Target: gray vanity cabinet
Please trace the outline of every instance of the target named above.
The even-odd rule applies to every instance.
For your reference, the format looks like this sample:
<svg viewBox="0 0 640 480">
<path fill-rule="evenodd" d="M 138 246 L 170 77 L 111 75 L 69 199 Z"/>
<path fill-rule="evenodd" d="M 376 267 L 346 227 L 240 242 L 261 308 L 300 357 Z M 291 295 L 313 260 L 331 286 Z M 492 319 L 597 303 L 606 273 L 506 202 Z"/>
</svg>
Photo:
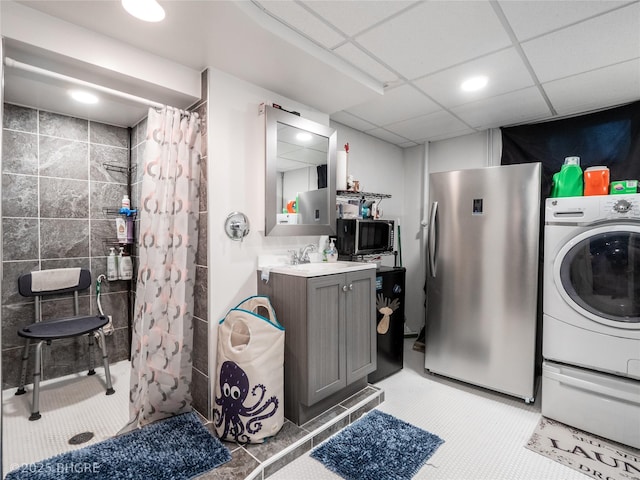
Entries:
<svg viewBox="0 0 640 480">
<path fill-rule="evenodd" d="M 285 416 L 296 423 L 301 424 L 342 400 L 365 385 L 367 375 L 376 369 L 375 269 L 311 277 L 304 277 L 272 273 L 268 283 L 263 282 L 258 275 L 258 294 L 269 296 L 278 320 L 285 328 Z"/>
</svg>

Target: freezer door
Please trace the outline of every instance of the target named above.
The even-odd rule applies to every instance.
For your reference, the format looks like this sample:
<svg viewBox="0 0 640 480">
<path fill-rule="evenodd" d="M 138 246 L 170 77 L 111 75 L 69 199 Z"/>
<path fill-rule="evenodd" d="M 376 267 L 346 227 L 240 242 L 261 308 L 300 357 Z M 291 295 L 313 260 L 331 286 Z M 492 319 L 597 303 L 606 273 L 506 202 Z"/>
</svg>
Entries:
<svg viewBox="0 0 640 480">
<path fill-rule="evenodd" d="M 430 174 L 431 223 L 429 227 L 427 293 L 427 330 L 425 356 L 425 368 L 433 372 L 527 399 L 533 398 L 538 272 L 539 220 L 540 216 L 540 164 L 525 164 Z"/>
</svg>

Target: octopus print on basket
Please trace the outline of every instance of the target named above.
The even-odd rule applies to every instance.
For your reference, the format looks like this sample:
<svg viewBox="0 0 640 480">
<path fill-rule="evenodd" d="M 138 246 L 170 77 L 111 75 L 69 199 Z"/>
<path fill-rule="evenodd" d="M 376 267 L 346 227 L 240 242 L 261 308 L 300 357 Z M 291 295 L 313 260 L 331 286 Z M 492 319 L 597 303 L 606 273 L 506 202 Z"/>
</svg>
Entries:
<svg viewBox="0 0 640 480">
<path fill-rule="evenodd" d="M 278 409 L 278 400 L 275 396 L 271 396 L 263 403 L 267 388 L 263 385 L 258 384 L 251 388 L 251 397 L 258 397 L 253 405 L 246 405 L 247 398 L 250 386 L 249 380 L 245 372 L 235 362 L 225 361 L 222 366 L 220 373 L 221 395 L 215 399 L 216 404 L 220 409 L 214 407 L 214 424 L 217 430 L 223 426 L 223 432 L 219 437 L 224 438 L 232 438 L 237 442 L 248 442 L 250 434 L 259 433 L 262 427 L 261 421 L 273 416 Z M 247 419 L 245 424 L 243 417 Z"/>
<path fill-rule="evenodd" d="M 274 310 L 266 296 L 255 296 L 247 299 L 229 311 L 219 325 L 215 395 L 213 410 L 214 427 L 218 436 L 223 440 L 245 443 L 262 443 L 265 439 L 278 433 L 284 422 L 284 329 L 277 321 Z"/>
</svg>

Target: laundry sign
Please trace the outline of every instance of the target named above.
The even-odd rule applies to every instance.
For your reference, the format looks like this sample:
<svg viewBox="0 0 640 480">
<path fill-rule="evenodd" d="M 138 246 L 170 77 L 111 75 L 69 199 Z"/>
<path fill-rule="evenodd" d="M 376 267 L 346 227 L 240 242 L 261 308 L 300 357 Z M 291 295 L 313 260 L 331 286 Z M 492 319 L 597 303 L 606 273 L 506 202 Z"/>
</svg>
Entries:
<svg viewBox="0 0 640 480">
<path fill-rule="evenodd" d="M 599 480 L 640 480 L 640 450 L 609 441 L 544 417 L 542 417 L 526 447 L 538 453 Z"/>
</svg>

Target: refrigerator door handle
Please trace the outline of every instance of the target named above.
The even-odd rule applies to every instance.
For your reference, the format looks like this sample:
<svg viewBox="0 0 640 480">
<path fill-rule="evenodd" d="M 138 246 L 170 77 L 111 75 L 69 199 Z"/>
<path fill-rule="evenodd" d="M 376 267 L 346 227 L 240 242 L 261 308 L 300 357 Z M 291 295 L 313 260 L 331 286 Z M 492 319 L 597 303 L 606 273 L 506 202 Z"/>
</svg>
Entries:
<svg viewBox="0 0 640 480">
<path fill-rule="evenodd" d="M 430 217 L 428 239 L 428 252 L 430 275 L 435 278 L 436 274 L 437 241 L 436 220 L 437 216 L 438 202 L 436 201 L 432 203 Z"/>
</svg>

